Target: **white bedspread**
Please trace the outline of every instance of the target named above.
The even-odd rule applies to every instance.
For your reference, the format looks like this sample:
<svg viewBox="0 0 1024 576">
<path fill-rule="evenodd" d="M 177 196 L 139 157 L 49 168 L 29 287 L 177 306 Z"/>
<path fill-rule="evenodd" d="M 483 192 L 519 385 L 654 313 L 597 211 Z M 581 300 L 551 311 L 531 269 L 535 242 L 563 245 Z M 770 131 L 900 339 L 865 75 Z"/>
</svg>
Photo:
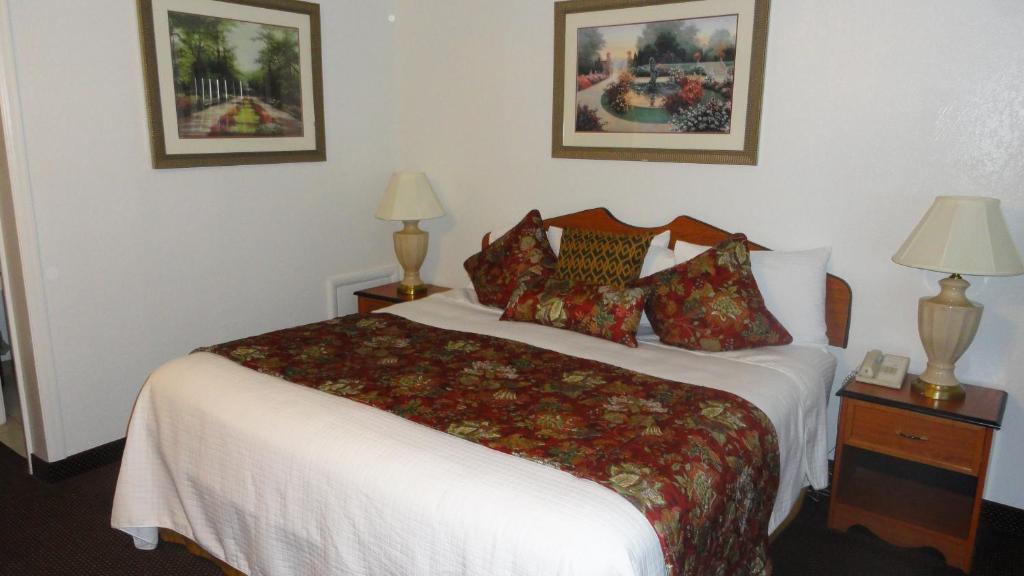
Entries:
<svg viewBox="0 0 1024 576">
<path fill-rule="evenodd" d="M 252 371 L 214 354 L 198 353 L 172 361 L 153 373 L 140 393 L 132 417 L 114 503 L 112 525 L 132 535 L 140 549 L 157 545 L 157 527 L 170 528 L 194 540 L 208 551 L 251 576 L 328 574 L 363 575 L 649 576 L 664 574 L 663 556 L 651 524 L 631 504 L 607 488 L 536 463 L 495 451 L 358 403 Z M 835 369 L 835 359 L 823 348 L 791 346 L 717 354 L 700 354 L 663 346 L 653 336 L 634 349 L 573 333 L 534 325 L 497 321 L 498 311 L 478 306 L 471 292 L 457 290 L 385 310 L 424 324 L 508 338 L 666 378 L 730 391 L 754 403 L 768 415 L 778 432 L 782 459 L 779 494 L 772 515 L 772 528 L 784 518 L 803 485 L 826 485 L 825 402 Z"/>
</svg>

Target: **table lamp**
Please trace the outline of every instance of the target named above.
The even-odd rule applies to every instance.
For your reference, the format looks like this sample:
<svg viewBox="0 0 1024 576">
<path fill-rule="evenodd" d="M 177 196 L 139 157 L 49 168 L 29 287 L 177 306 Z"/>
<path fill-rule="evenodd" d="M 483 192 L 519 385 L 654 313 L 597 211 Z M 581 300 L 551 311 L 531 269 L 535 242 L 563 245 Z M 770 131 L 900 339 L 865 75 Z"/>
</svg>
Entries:
<svg viewBox="0 0 1024 576">
<path fill-rule="evenodd" d="M 404 295 L 414 295 L 426 291 L 426 287 L 419 274 L 419 270 L 426 256 L 428 244 L 428 233 L 418 228 L 418 221 L 443 216 L 444 212 L 424 173 L 420 172 L 397 172 L 391 177 L 386 191 L 375 214 L 378 219 L 404 222 L 404 228 L 393 233 L 395 252 L 398 260 L 404 271 L 404 276 L 398 287 L 398 293 Z"/>
<path fill-rule="evenodd" d="M 892 259 L 900 265 L 952 274 L 939 282 L 941 289 L 937 296 L 920 298 L 918 312 L 919 335 L 928 358 L 926 369 L 912 385 L 913 391 L 935 400 L 958 399 L 964 397 L 964 390 L 954 375 L 955 363 L 970 345 L 976 333 L 983 310 L 983 305 L 967 300 L 966 291 L 970 285 L 961 275 L 1000 276 L 1024 274 L 1024 268 L 1003 217 L 998 199 L 966 196 L 939 196 Z"/>
</svg>

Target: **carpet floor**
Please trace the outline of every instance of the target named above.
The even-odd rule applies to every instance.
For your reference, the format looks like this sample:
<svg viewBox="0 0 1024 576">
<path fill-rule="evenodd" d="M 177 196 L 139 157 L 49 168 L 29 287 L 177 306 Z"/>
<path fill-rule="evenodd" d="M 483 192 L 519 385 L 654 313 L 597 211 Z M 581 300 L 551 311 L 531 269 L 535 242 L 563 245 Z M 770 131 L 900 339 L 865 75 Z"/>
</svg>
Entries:
<svg viewBox="0 0 1024 576">
<path fill-rule="evenodd" d="M 190 555 L 182 546 L 163 544 L 154 551 L 136 551 L 129 537 L 110 528 L 109 519 L 118 466 L 108 465 L 54 484 L 46 484 L 26 475 L 24 459 L 0 445 L 0 533 L 0 576 L 118 576 L 122 575 L 169 576 L 216 576 L 221 573 L 212 563 Z M 773 543 L 770 552 L 777 576 L 831 575 L 884 576 L 930 576 L 963 575 L 959 570 L 946 567 L 938 553 L 927 549 L 900 549 L 887 544 L 863 529 L 855 528 L 845 533 L 834 533 L 826 529 L 827 498 L 811 493 L 797 520 Z M 981 576 L 1024 576 L 1024 538 L 982 530 L 979 536 L 973 574 Z"/>
</svg>

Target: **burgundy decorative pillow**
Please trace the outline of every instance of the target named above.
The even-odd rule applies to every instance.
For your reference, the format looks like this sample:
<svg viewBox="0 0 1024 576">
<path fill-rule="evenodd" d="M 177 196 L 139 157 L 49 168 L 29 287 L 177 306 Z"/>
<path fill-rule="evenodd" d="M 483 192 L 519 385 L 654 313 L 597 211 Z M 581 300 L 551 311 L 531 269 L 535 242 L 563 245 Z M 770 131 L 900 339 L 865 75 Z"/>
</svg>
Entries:
<svg viewBox="0 0 1024 576">
<path fill-rule="evenodd" d="M 543 221 L 538 210 L 532 210 L 514 227 L 483 250 L 475 254 L 464 262 L 464 267 L 469 275 L 481 304 L 504 308 L 513 292 L 521 281 L 547 277 L 554 273 L 557 259 L 549 244 L 543 226 Z"/>
<path fill-rule="evenodd" d="M 545 281 L 522 282 L 509 300 L 501 320 L 530 322 L 569 330 L 605 339 L 632 347 L 637 347 L 636 335 L 647 294 L 646 288 L 595 285 L 576 281 L 557 278 Z"/>
<path fill-rule="evenodd" d="M 721 351 L 790 344 L 792 336 L 767 309 L 750 268 L 749 254 L 744 235 L 736 235 L 686 262 L 639 280 L 634 285 L 651 289 L 645 309 L 654 330 L 664 343 L 692 350 Z"/>
</svg>

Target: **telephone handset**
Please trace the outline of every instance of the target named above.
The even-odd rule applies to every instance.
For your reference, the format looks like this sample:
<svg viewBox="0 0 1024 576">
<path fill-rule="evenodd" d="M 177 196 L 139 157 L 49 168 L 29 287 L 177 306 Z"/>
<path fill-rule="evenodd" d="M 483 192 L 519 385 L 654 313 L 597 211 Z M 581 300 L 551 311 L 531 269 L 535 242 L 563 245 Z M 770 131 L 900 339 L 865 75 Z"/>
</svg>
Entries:
<svg viewBox="0 0 1024 576">
<path fill-rule="evenodd" d="M 907 357 L 883 354 L 880 350 L 871 350 L 867 354 L 857 373 L 857 380 L 866 383 L 897 389 L 901 387 L 911 360 Z"/>
</svg>

